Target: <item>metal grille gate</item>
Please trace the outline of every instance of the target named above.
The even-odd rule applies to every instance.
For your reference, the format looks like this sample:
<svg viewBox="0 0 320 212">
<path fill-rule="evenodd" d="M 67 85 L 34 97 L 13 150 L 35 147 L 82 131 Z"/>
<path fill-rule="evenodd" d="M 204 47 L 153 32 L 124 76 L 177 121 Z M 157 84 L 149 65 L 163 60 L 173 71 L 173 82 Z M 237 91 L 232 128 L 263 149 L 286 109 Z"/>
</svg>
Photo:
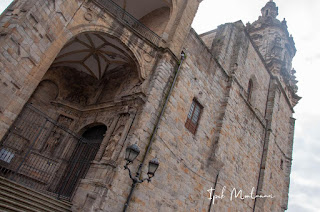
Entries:
<svg viewBox="0 0 320 212">
<path fill-rule="evenodd" d="M 84 177 L 89 168 L 91 162 L 94 158 L 97 152 L 101 142 L 87 140 L 79 136 L 55 121 L 33 106 L 28 103 L 24 108 L 5 137 L 2 140 L 0 144 L 0 175 L 23 185 L 59 198 L 70 200 L 74 190 L 79 180 Z M 54 149 L 61 145 L 61 138 L 63 138 L 65 147 L 60 147 L 60 152 L 53 152 Z M 58 141 L 59 137 L 60 143 Z"/>
</svg>

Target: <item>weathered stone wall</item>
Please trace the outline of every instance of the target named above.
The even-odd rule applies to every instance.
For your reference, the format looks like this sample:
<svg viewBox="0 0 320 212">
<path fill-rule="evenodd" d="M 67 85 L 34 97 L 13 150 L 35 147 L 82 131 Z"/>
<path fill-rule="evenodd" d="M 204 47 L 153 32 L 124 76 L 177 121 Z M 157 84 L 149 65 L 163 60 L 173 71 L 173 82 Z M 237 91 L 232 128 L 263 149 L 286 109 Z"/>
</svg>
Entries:
<svg viewBox="0 0 320 212">
<path fill-rule="evenodd" d="M 268 77 L 268 73 L 255 52 L 254 48 L 242 44 L 241 48 L 247 51 L 244 62 L 239 64 L 234 77 L 228 76 L 232 71 L 223 69 L 212 56 L 209 50 L 195 33 L 190 33 L 184 50 L 187 54 L 187 58 L 183 65 L 165 113 L 159 127 L 158 135 L 152 147 L 151 155 L 157 156 L 162 163 L 151 186 L 141 185 L 136 191 L 131 207 L 141 210 L 146 210 L 148 204 L 160 211 L 207 210 L 210 203 L 207 190 L 214 186 L 216 174 L 220 171 L 217 189 L 221 191 L 223 186 L 227 187 L 229 193 L 234 187 L 249 193 L 257 184 L 263 147 L 265 130 L 265 123 L 258 111 L 246 99 L 246 92 L 242 85 L 246 86 L 247 82 L 238 80 L 238 76 L 250 77 L 256 71 L 264 77 Z M 200 120 L 199 126 L 195 136 L 184 127 L 193 98 L 197 99 L 204 108 Z M 226 198 L 225 200 L 216 202 L 215 209 L 223 211 L 229 209 L 246 211 L 253 207 L 254 202 L 250 200 L 235 200 L 231 202 Z M 261 87 L 266 89 L 257 89 L 257 96 L 265 100 L 263 104 L 257 101 L 257 107 L 264 112 L 267 96 L 269 82 L 265 79 L 262 83 Z M 147 192 L 151 188 L 158 194 L 156 198 Z M 221 135 L 218 143 L 213 143 L 217 133 Z M 239 57 L 243 57 L 244 52 L 238 53 Z M 234 48 L 232 52 L 240 48 Z"/>
<path fill-rule="evenodd" d="M 191 24 L 199 6 L 200 0 L 185 1 L 183 0 L 176 0 L 173 1 L 170 19 L 166 28 L 163 38 L 165 42 L 164 47 L 168 47 L 172 50 L 175 55 L 180 55 L 180 53 L 191 27 Z"/>
<path fill-rule="evenodd" d="M 208 32 L 207 32 L 200 35 L 199 35 L 207 47 L 210 49 L 212 46 L 213 41 L 216 35 L 216 31 L 218 30 L 213 30 Z"/>
<path fill-rule="evenodd" d="M 188 43 L 185 47 L 187 58 L 183 66 L 163 119 L 159 128 L 158 135 L 150 153 L 166 163 L 160 168 L 151 187 L 161 198 L 164 203 L 160 206 L 158 199 L 148 195 L 143 185 L 138 188 L 138 197 L 131 206 L 144 210 L 145 198 L 152 207 L 158 206 L 158 210 L 174 211 L 195 210 L 205 210 L 209 207 L 208 194 L 206 190 L 213 186 L 217 172 L 219 172 L 219 176 L 216 189 L 218 193 L 226 186 L 226 193 L 230 195 L 233 188 L 240 190 L 247 195 L 254 188 L 253 195 L 257 191 L 258 181 L 262 180 L 263 188 L 258 194 L 272 194 L 280 197 L 264 200 L 265 211 L 278 211 L 287 193 L 286 187 L 288 174 L 281 174 L 276 164 L 277 159 L 279 166 L 280 149 L 276 150 L 277 145 L 272 145 L 274 134 L 269 135 L 269 146 L 267 159 L 266 166 L 264 173 L 264 179 L 259 178 L 261 169 L 261 160 L 265 143 L 267 126 L 266 107 L 268 99 L 268 93 L 275 91 L 269 89 L 271 77 L 265 65 L 244 32 L 243 27 L 228 34 L 233 40 L 219 47 L 221 52 L 230 52 L 226 54 L 230 63 L 236 62 L 237 66 L 224 62 L 224 67 L 231 67 L 226 70 L 213 58 L 204 43 L 193 33 L 189 34 Z M 199 128 L 194 136 L 184 126 L 189 109 L 193 98 L 195 98 L 204 106 L 200 121 Z M 231 210 L 249 211 L 253 209 L 255 202 L 251 199 L 242 200 L 225 198 L 217 201 L 213 208 L 220 211 Z M 255 97 L 252 102 L 247 100 L 247 87 L 249 79 L 253 76 L 257 84 L 254 90 Z M 286 108 L 286 115 L 282 114 L 280 120 L 289 120 L 292 112 L 287 101 L 284 97 L 282 101 Z M 282 123 L 285 129 L 278 129 L 275 125 L 273 129 L 284 130 L 283 136 L 288 140 L 290 133 L 290 122 Z M 268 159 L 274 150 L 276 152 L 272 162 Z M 276 183 L 265 180 L 270 174 Z M 171 187 L 170 183 L 172 178 L 178 178 Z M 214 140 L 217 132 L 219 133 L 219 138 L 215 144 Z M 283 151 L 293 148 L 288 144 Z M 156 190 L 159 179 L 161 190 Z M 170 207 L 170 205 L 179 205 L 180 207 Z M 278 120 L 272 112 L 274 120 Z M 188 199 L 184 203 L 180 201 Z M 167 185 L 162 183 L 168 181 Z M 180 189 L 175 190 L 176 186 Z"/>
<path fill-rule="evenodd" d="M 142 23 L 149 28 L 154 32 L 159 35 L 162 36 L 163 33 L 169 20 L 170 20 L 170 8 L 168 7 L 164 7 L 157 9 L 146 15 L 139 20 Z"/>
<path fill-rule="evenodd" d="M 252 210 L 254 203 L 250 198 L 243 201 L 239 199 L 230 200 L 229 198 L 233 188 L 240 189 L 247 194 L 251 192 L 252 188 L 256 189 L 259 177 L 260 165 L 264 141 L 264 137 L 266 124 L 264 118 L 266 103 L 267 100 L 270 76 L 264 65 L 243 29 L 243 25 L 236 23 L 232 25 L 221 26 L 216 33 L 221 36 L 214 41 L 220 45 L 217 46 L 213 45 L 211 50 L 213 54 L 217 54 L 218 60 L 225 69 L 225 73 L 229 73 L 229 89 L 225 96 L 225 103 L 224 114 L 221 118 L 222 125 L 219 139 L 216 141 L 214 155 L 215 161 L 222 163 L 217 184 L 217 191 L 221 193 L 224 186 L 226 185 L 228 197 L 220 201 L 219 199 L 213 208 L 218 211 L 233 210 L 247 211 Z M 247 93 L 248 83 L 250 79 L 254 79 L 254 87 L 251 100 L 249 102 Z"/>
<path fill-rule="evenodd" d="M 227 187 L 227 195 L 229 198 L 233 189 L 242 190 L 246 194 L 250 193 L 252 188 L 256 188 L 258 179 L 260 161 L 263 148 L 264 130 L 264 125 L 260 122 L 252 108 L 246 103 L 244 96 L 240 95 L 240 87 L 235 83 L 231 89 L 228 104 L 223 122 L 221 134 L 216 153 L 216 157 L 224 164 L 219 175 L 217 190 L 221 192 L 223 186 Z M 254 201 L 250 199 L 246 199 L 243 201 L 238 198 L 231 201 L 227 198 L 220 202 L 219 199 L 213 209 L 221 211 L 230 210 L 250 211 L 253 206 Z"/>
<path fill-rule="evenodd" d="M 276 197 L 273 201 L 265 203 L 259 200 L 257 206 L 268 211 L 283 211 L 287 209 L 288 199 L 289 179 L 291 168 L 293 138 L 292 135 L 293 131 L 292 120 L 292 112 L 283 92 L 279 92 L 278 88 L 275 92 L 275 96 L 273 106 L 273 111 L 271 121 L 268 128 L 270 129 L 268 133 L 269 138 L 268 143 L 268 147 L 266 159 L 263 163 L 265 167 L 261 188 L 263 194 L 273 193 Z"/>
<path fill-rule="evenodd" d="M 212 184 L 215 177 L 215 170 L 210 170 L 208 163 L 208 158 L 211 152 L 212 144 L 209 139 L 215 132 L 214 126 L 219 115 L 218 111 L 221 107 L 224 90 L 227 84 L 225 74 L 221 71 L 213 71 L 216 69 L 206 67 L 217 67 L 209 54 L 203 53 L 203 57 L 198 57 L 198 52 L 207 51 L 205 47 L 200 45 L 200 40 L 194 37 L 189 35 L 189 44 L 185 50 L 187 57 L 181 68 L 178 78 L 164 115 L 160 123 L 159 129 L 155 140 L 151 148 L 150 156 L 148 156 L 147 161 L 153 157 L 158 157 L 161 164 L 153 180 L 150 184 L 143 184 L 139 185 L 134 194 L 130 207 L 134 211 L 146 211 L 150 210 L 163 211 L 207 210 L 209 203 L 207 199 L 207 190 Z M 184 126 L 190 106 L 195 96 L 204 107 L 199 128 L 195 136 L 189 132 Z M 158 83 L 163 83 L 170 68 L 169 64 L 160 62 L 157 68 L 159 75 L 155 85 L 155 90 L 150 93 L 155 99 L 156 93 L 154 92 L 159 92 Z M 145 126 L 136 132 L 144 131 L 151 132 L 153 125 L 145 124 L 149 116 L 154 110 L 147 101 L 145 107 L 149 112 L 143 114 L 141 121 Z M 129 190 L 128 185 L 121 185 L 120 181 L 114 188 L 123 189 L 126 195 Z M 139 146 L 144 146 L 143 141 L 140 136 Z M 121 179 L 128 180 L 128 177 L 124 175 Z M 120 190 L 116 194 L 121 195 Z M 209 181 L 204 180 L 206 177 Z"/>
</svg>

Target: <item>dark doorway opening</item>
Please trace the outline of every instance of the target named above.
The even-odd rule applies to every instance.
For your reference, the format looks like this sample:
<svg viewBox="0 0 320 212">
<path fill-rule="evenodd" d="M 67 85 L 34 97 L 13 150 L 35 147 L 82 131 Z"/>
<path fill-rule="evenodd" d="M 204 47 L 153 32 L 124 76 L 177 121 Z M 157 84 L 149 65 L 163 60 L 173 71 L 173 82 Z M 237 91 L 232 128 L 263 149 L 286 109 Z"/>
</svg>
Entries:
<svg viewBox="0 0 320 212">
<path fill-rule="evenodd" d="M 89 128 L 82 135 L 83 140 L 79 141 L 71 157 L 70 161 L 64 174 L 64 176 L 59 184 L 58 192 L 59 196 L 64 197 L 71 197 L 76 187 L 79 182 L 79 180 L 84 178 L 90 166 L 91 161 L 93 161 L 99 149 L 101 143 L 104 137 L 107 127 L 104 125 L 100 125 Z"/>
</svg>

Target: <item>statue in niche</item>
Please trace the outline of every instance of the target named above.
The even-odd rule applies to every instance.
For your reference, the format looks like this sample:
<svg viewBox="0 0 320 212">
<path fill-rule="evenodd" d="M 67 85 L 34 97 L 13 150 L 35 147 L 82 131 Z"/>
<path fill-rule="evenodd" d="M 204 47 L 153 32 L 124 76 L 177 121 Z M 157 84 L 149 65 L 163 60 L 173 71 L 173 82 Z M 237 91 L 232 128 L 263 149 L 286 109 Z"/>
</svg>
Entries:
<svg viewBox="0 0 320 212">
<path fill-rule="evenodd" d="M 51 135 L 46 142 L 43 147 L 41 151 L 43 153 L 47 153 L 51 155 L 53 155 L 55 150 L 59 145 L 60 144 L 63 137 L 62 132 L 59 132 L 61 131 L 56 129 L 51 132 Z"/>
<path fill-rule="evenodd" d="M 41 152 L 44 153 L 50 154 L 52 156 L 57 148 L 59 146 L 63 139 L 64 130 L 63 130 L 57 126 L 56 126 L 54 130 L 52 130 L 51 135 L 43 146 Z M 68 128 L 71 124 L 73 120 L 73 119 L 63 115 L 60 115 L 57 122 L 62 126 L 66 128 Z"/>
<path fill-rule="evenodd" d="M 123 133 L 124 127 L 124 123 L 121 123 L 115 130 L 112 135 L 105 150 L 103 157 L 106 159 L 110 160 L 112 157 L 113 153 L 121 138 Z"/>
</svg>

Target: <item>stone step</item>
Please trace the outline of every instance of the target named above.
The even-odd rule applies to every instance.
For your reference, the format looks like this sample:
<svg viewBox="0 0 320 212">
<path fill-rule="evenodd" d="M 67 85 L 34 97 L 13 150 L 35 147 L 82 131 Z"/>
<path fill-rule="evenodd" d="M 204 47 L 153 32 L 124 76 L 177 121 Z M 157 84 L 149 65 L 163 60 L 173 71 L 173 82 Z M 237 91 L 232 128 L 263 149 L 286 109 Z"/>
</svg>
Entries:
<svg viewBox="0 0 320 212">
<path fill-rule="evenodd" d="M 1 212 L 26 212 L 23 210 L 21 210 L 11 206 L 5 203 L 5 204 L 1 202 L 0 203 L 0 208 Z"/>
<path fill-rule="evenodd" d="M 0 204 L 3 205 L 4 209 L 12 208 L 9 210 L 14 211 L 32 212 L 39 212 L 33 208 L 28 206 L 15 201 L 10 199 L 4 198 L 0 196 Z M 0 207 L 0 211 L 2 211 L 2 207 Z"/>
<path fill-rule="evenodd" d="M 67 210 L 62 208 L 58 207 L 55 207 L 47 203 L 42 202 L 41 200 L 32 198 L 32 196 L 28 196 L 20 193 L 14 190 L 9 190 L 8 188 L 2 187 L 0 184 L 0 197 L 12 200 L 13 201 L 21 203 L 21 204 L 29 206 L 36 209 L 36 211 L 51 212 L 51 211 L 64 212 Z"/>
<path fill-rule="evenodd" d="M 56 199 L 50 196 L 33 190 L 17 183 L 11 181 L 7 179 L 0 177 L 0 192 L 3 196 L 1 197 L 6 196 L 9 198 L 13 198 L 11 200 L 20 202 L 22 199 L 25 205 L 27 201 L 28 203 L 29 204 L 34 204 L 35 207 L 45 208 L 39 211 L 46 211 L 67 212 L 71 211 L 71 203 L 65 201 L 59 200 Z"/>
<path fill-rule="evenodd" d="M 2 177 L 0 177 L 0 185 L 2 185 L 11 188 L 16 189 L 29 195 L 32 195 L 34 199 L 35 198 L 39 198 L 44 201 L 48 200 L 49 203 L 52 203 L 58 206 L 63 206 L 66 208 L 68 208 L 72 206 L 72 205 L 70 202 L 62 200 L 59 200 L 54 197 L 44 193 L 39 192 L 30 188 L 12 181 Z"/>
</svg>

